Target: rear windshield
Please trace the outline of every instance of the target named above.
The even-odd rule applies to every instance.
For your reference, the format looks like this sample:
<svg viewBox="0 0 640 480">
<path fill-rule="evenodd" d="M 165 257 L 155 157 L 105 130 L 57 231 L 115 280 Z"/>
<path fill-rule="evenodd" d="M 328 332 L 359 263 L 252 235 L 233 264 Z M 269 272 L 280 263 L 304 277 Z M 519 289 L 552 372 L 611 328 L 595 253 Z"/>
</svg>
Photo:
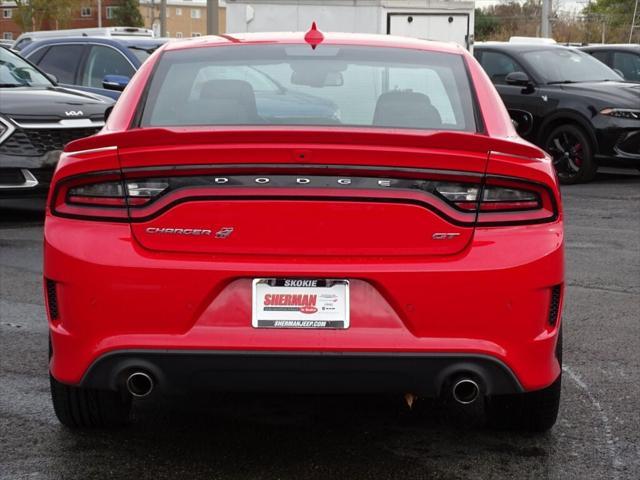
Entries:
<svg viewBox="0 0 640 480">
<path fill-rule="evenodd" d="M 475 131 L 474 102 L 463 59 L 460 55 L 408 49 L 321 45 L 314 50 L 308 45 L 234 45 L 169 51 L 163 54 L 153 77 L 142 118 L 142 126 L 253 125 L 303 125 L 381 127 Z"/>
</svg>

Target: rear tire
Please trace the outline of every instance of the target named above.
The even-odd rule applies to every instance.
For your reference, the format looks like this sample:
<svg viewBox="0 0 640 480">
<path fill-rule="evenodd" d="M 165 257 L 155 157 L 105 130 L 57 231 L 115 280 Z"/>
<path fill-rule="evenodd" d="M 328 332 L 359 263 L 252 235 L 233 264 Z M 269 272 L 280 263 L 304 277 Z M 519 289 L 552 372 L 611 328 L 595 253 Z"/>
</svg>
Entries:
<svg viewBox="0 0 640 480">
<path fill-rule="evenodd" d="M 59 382 L 50 374 L 50 384 L 52 400 L 56 416 L 63 425 L 73 429 L 98 428 L 109 428 L 123 426 L 129 422 L 131 414 L 131 396 L 124 396 L 119 392 L 70 386 Z"/>
<path fill-rule="evenodd" d="M 552 428 L 557 418 L 561 396 L 561 373 L 556 380 L 547 388 L 536 391 L 517 394 L 487 396 L 485 404 L 485 411 L 489 426 L 500 430 L 517 430 L 533 432 L 544 432 Z M 562 368 L 562 328 L 559 329 L 555 355 Z"/>
<path fill-rule="evenodd" d="M 596 174 L 597 167 L 591 142 L 587 134 L 581 127 L 569 123 L 557 127 L 548 134 L 544 141 L 544 149 L 553 157 L 553 164 L 561 184 L 576 184 L 592 181 Z"/>
</svg>

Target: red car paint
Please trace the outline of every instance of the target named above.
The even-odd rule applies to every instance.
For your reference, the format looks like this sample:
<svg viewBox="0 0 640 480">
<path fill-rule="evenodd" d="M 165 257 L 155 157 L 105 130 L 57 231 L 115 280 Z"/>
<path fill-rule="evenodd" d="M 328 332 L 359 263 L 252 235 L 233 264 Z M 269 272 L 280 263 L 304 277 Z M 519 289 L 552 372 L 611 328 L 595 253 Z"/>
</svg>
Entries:
<svg viewBox="0 0 640 480">
<path fill-rule="evenodd" d="M 48 318 L 52 344 L 51 374 L 60 382 L 78 385 L 92 364 L 107 353 L 130 350 L 196 351 L 409 352 L 482 354 L 506 364 L 526 391 L 547 387 L 560 375 L 560 367 L 555 352 L 560 322 L 548 322 L 552 288 L 563 284 L 563 221 L 558 184 L 548 155 L 518 137 L 493 85 L 471 55 L 455 46 L 388 37 L 325 34 L 322 45 L 361 45 L 449 52 L 463 57 L 474 86 L 483 126 L 482 133 L 308 126 L 131 128 L 136 107 L 163 51 L 199 48 L 237 48 L 241 44 L 304 43 L 302 35 L 264 34 L 235 38 L 221 37 L 166 44 L 143 65 L 124 92 L 101 134 L 68 144 L 53 179 L 45 226 L 45 279 L 55 282 L 57 318 Z M 464 175 L 488 183 L 526 185 L 542 193 L 539 209 L 503 213 L 481 210 L 477 223 L 465 221 L 470 214 L 434 200 L 423 209 L 415 192 L 355 192 L 343 203 L 339 187 L 310 190 L 303 202 L 299 189 L 272 187 L 267 199 L 255 185 L 238 188 L 218 200 L 207 187 L 182 198 L 179 190 L 147 207 L 113 210 L 103 219 L 101 208 L 69 203 L 65 191 L 90 179 L 108 181 L 147 175 L 167 175 L 186 164 L 193 175 L 206 168 L 227 176 L 249 173 L 267 176 L 276 174 L 353 176 L 364 165 L 371 176 L 427 169 L 431 177 Z M 252 278 L 342 278 L 350 280 L 350 327 L 345 330 L 254 329 L 251 324 Z M 152 229 L 175 228 L 209 230 L 211 234 L 163 235 Z M 214 234 L 225 226 L 235 229 L 224 242 L 211 241 Z M 369 202 L 372 194 L 395 202 Z M 326 219 L 321 229 L 307 217 Z M 452 234 L 445 240 L 435 238 L 437 234 Z"/>
</svg>

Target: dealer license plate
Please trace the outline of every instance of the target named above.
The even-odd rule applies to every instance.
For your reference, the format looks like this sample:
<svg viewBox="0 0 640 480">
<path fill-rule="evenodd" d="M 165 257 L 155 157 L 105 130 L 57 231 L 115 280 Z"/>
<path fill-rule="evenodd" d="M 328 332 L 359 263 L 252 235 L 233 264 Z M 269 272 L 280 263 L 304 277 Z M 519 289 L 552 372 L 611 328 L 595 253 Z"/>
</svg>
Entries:
<svg viewBox="0 0 640 480">
<path fill-rule="evenodd" d="M 253 279 L 252 306 L 252 326 L 258 328 L 330 329 L 345 329 L 349 327 L 349 284 L 348 280 L 324 279 L 270 278 L 270 279 Z"/>
</svg>

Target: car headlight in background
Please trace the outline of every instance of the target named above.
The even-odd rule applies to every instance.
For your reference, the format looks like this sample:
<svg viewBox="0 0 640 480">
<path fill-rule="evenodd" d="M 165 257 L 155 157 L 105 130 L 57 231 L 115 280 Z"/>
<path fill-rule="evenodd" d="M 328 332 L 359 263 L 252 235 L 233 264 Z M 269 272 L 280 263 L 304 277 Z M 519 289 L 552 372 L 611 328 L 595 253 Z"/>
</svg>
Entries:
<svg viewBox="0 0 640 480">
<path fill-rule="evenodd" d="M 640 109 L 615 108 L 606 108 L 599 112 L 603 115 L 619 118 L 627 119 L 640 120 Z"/>
<path fill-rule="evenodd" d="M 2 144 L 13 132 L 15 128 L 14 126 L 2 117 L 0 115 L 0 144 Z"/>
</svg>

